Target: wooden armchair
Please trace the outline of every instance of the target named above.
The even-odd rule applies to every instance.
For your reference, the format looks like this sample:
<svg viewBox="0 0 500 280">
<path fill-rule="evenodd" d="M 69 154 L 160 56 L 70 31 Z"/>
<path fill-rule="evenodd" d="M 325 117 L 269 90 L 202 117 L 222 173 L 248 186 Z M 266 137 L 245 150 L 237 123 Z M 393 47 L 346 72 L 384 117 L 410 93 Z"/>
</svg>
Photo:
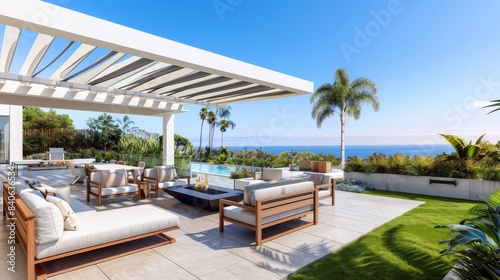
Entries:
<svg viewBox="0 0 500 280">
<path fill-rule="evenodd" d="M 155 197 L 158 198 L 159 192 L 165 187 L 183 186 L 189 184 L 185 180 L 181 180 L 177 175 L 176 169 L 172 166 L 156 166 L 153 168 L 146 168 L 142 174 L 141 181 L 150 183 L 151 189 L 155 194 Z"/>
<path fill-rule="evenodd" d="M 98 206 L 102 206 L 102 198 L 111 198 L 123 196 L 134 196 L 139 198 L 139 188 L 137 184 L 128 182 L 127 174 L 124 169 L 99 171 L 94 171 L 87 167 L 86 171 L 88 175 L 87 184 L 87 202 L 90 202 L 90 196 L 97 197 L 98 202 Z"/>
<path fill-rule="evenodd" d="M 324 199 L 330 197 L 332 205 L 335 205 L 335 180 L 336 179 L 331 176 L 323 174 L 306 172 L 304 173 L 310 175 L 310 176 L 309 180 L 313 182 L 315 186 L 318 189 L 318 193 L 319 199 Z"/>
</svg>

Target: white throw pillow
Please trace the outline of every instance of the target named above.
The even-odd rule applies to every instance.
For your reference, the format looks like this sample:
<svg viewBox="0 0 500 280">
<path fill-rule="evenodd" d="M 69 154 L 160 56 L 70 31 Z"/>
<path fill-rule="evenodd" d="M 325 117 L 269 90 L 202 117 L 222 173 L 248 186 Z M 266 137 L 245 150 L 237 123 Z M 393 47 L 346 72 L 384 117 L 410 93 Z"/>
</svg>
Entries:
<svg viewBox="0 0 500 280">
<path fill-rule="evenodd" d="M 66 201 L 60 198 L 53 196 L 47 196 L 46 198 L 48 202 L 49 202 L 55 205 L 60 211 L 63 217 L 64 221 L 64 230 L 76 231 L 79 227 L 79 219 L 70 206 Z"/>
<path fill-rule="evenodd" d="M 111 170 L 101 171 L 102 179 L 102 187 L 115 187 L 127 185 L 127 175 L 124 169 L 118 169 L 116 170 Z"/>
<path fill-rule="evenodd" d="M 19 196 L 35 216 L 35 242 L 40 245 L 58 240 L 61 237 L 64 230 L 64 224 L 63 217 L 60 210 L 53 204 L 48 202 L 44 199 L 33 192 L 23 192 Z"/>
<path fill-rule="evenodd" d="M 68 186 L 60 188 L 56 188 L 40 183 L 39 186 L 35 184 L 35 189 L 40 191 L 41 192 L 46 196 L 54 196 L 59 195 L 63 199 L 69 204 L 71 203 L 71 188 Z"/>
<path fill-rule="evenodd" d="M 175 168 L 168 166 L 155 166 L 156 177 L 158 180 L 158 182 L 166 182 L 173 181 L 175 180 L 177 175 L 176 172 Z"/>
</svg>

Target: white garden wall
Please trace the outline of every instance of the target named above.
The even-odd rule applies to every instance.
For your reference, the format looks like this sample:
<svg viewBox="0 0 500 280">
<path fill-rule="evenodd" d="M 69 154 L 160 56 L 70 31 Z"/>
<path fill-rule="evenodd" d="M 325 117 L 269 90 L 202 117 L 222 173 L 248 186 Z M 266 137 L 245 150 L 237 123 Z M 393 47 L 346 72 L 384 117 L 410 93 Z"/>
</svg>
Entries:
<svg viewBox="0 0 500 280">
<path fill-rule="evenodd" d="M 500 189 L 500 182 L 494 181 L 471 179 L 463 179 L 421 176 L 415 176 L 391 174 L 373 173 L 345 172 L 344 179 L 356 179 L 371 184 L 375 189 L 411 193 L 435 196 L 473 200 L 480 200 L 479 196 L 489 199 L 489 195 Z M 456 181 L 456 186 L 454 185 L 439 183 L 434 183 L 430 184 L 430 179 L 451 182 Z"/>
</svg>

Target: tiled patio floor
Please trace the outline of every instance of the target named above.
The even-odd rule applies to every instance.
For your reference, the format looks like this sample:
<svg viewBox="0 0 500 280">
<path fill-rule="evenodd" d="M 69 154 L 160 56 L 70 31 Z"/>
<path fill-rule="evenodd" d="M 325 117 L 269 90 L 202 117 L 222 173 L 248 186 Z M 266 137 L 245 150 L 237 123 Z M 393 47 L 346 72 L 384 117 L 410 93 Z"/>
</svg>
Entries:
<svg viewBox="0 0 500 280">
<path fill-rule="evenodd" d="M 163 192 L 161 198 L 134 201 L 130 198 L 122 198 L 104 201 L 103 206 L 96 208 L 96 200 L 92 199 L 89 205 L 99 211 L 145 203 L 150 203 L 161 207 L 179 216 L 181 229 L 168 233 L 177 239 L 176 243 L 151 249 L 53 277 L 49 279 L 215 279 L 281 279 L 300 268 L 340 248 L 388 221 L 418 206 L 422 202 L 336 191 L 336 203 L 333 207 L 328 199 L 321 201 L 319 224 L 312 226 L 265 243 L 261 246 L 254 246 L 254 232 L 235 225 L 227 225 L 223 234 L 218 232 L 218 213 L 207 211 L 183 204 Z M 67 170 L 37 171 L 19 170 L 19 180 L 23 181 L 27 178 L 44 182 L 55 187 L 65 185 L 73 179 L 71 173 Z M 0 265 L 4 267 L 0 279 L 26 279 L 25 256 L 19 246 L 16 252 L 16 273 L 7 272 L 7 257 L 5 253 L 0 254 Z M 8 232 L 6 220 L 2 220 L 0 234 L 0 252 L 7 252 L 7 238 Z M 72 195 L 85 203 L 85 190 L 82 184 L 72 185 Z M 210 181 L 230 185 L 229 180 L 213 177 Z M 4 165 L 0 167 L 0 174 L 5 175 L 8 166 Z M 291 226 L 299 220 L 286 225 Z"/>
</svg>

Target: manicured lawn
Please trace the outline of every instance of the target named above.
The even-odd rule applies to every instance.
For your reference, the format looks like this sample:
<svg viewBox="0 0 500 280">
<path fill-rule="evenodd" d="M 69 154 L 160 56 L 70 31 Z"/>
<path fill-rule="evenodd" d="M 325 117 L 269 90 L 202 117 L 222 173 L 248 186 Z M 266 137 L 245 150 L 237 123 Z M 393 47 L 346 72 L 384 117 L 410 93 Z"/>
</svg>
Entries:
<svg viewBox="0 0 500 280">
<path fill-rule="evenodd" d="M 380 191 L 367 191 L 366 194 L 380 195 L 398 198 L 425 201 L 426 203 L 385 224 L 338 251 L 303 268 L 291 275 L 289 279 L 442 279 L 455 263 L 456 259 L 450 256 L 441 257 L 439 253 L 446 245 L 439 245 L 439 241 L 450 238 L 448 229 L 435 229 L 434 226 L 456 223 L 469 216 L 467 211 L 479 202 L 468 201 L 402 193 Z"/>
</svg>

